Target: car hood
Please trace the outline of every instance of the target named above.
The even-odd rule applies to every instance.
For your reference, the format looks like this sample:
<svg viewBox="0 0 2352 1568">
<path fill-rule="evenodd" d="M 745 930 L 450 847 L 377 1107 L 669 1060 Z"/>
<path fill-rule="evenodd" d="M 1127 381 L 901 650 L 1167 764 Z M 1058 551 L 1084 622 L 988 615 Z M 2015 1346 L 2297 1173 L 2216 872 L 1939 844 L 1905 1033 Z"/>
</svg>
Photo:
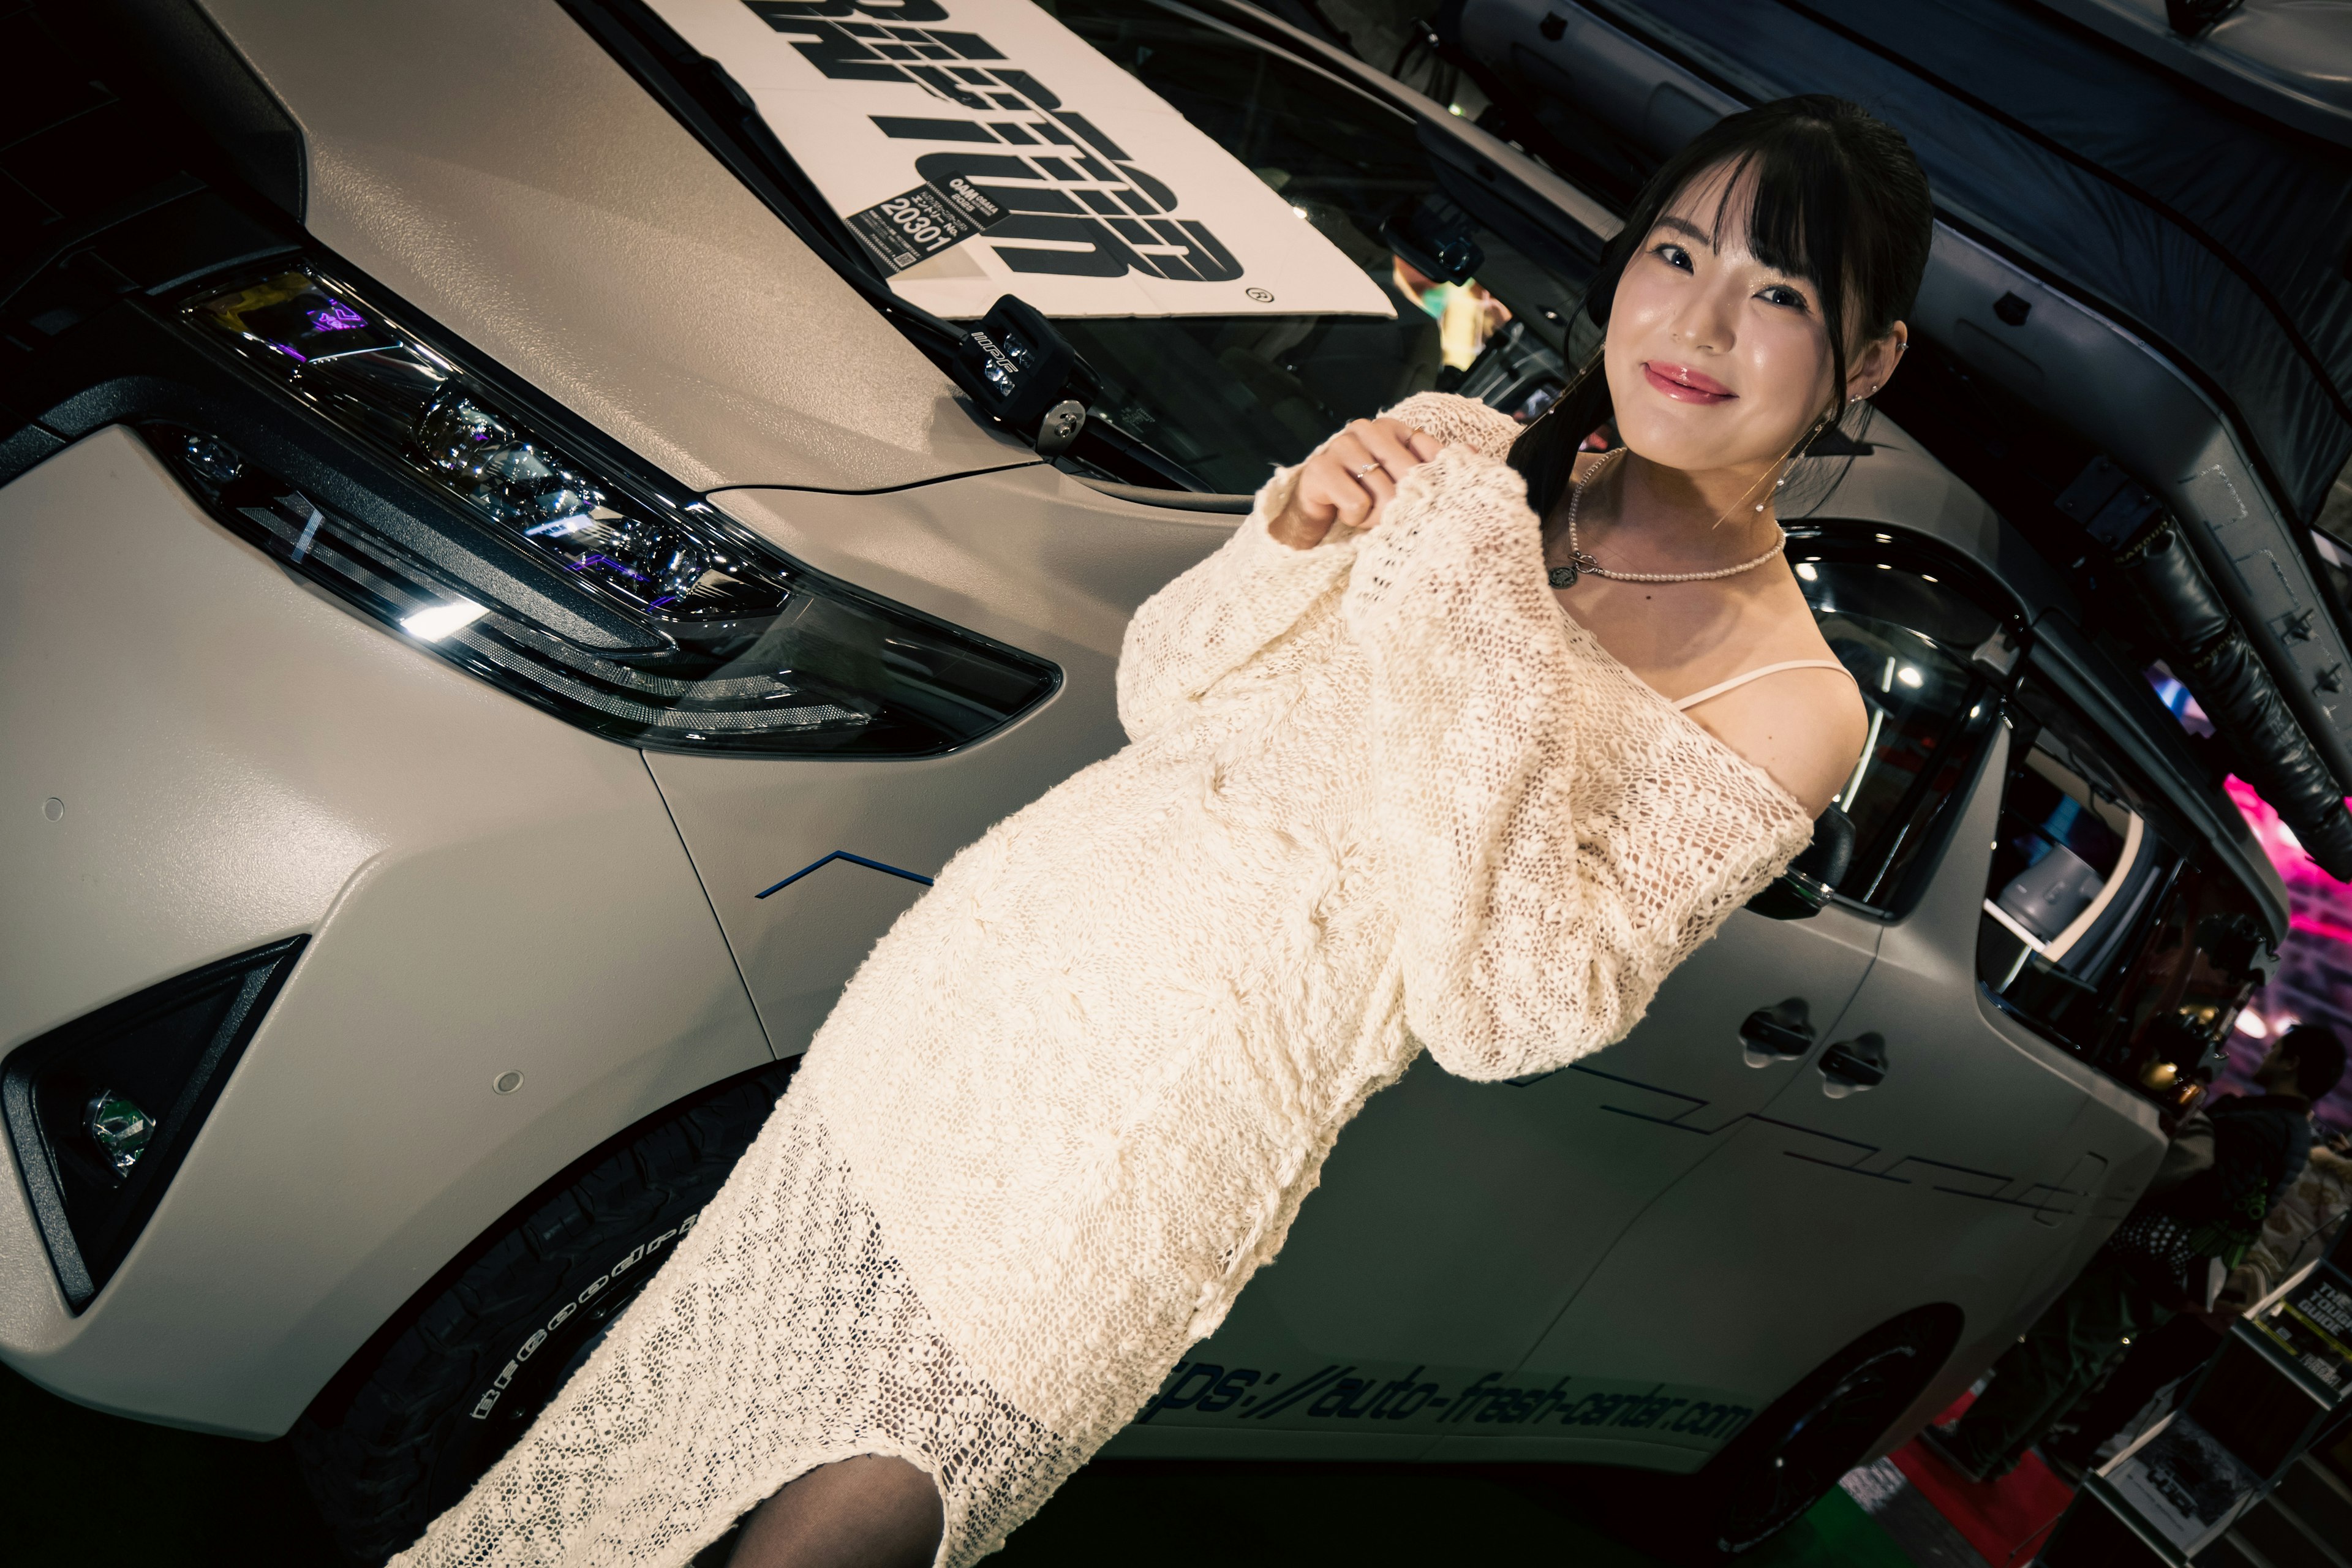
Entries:
<svg viewBox="0 0 2352 1568">
<path fill-rule="evenodd" d="M 350 0 L 290 8 L 278 0 L 204 0 L 208 13 L 301 129 L 306 163 L 305 227 L 328 247 L 461 339 L 695 489 L 751 484 L 844 491 L 886 489 L 1036 459 L 1025 447 L 976 422 L 944 375 L 819 259 L 551 0 Z"/>
</svg>

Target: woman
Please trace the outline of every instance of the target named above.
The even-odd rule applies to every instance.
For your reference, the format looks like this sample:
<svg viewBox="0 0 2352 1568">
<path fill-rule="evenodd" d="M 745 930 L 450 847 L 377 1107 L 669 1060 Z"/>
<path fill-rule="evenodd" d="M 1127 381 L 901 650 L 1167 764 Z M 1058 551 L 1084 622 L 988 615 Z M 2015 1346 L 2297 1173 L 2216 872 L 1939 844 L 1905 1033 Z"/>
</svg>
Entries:
<svg viewBox="0 0 2352 1568">
<path fill-rule="evenodd" d="M 1794 453 L 1894 369 L 1928 245 L 1928 192 L 1902 139 L 1848 103 L 1807 98 L 1766 106 L 1721 123 L 1660 172 L 1614 246 L 1591 296 L 1607 332 L 1600 364 L 1528 431 L 1479 403 L 1426 395 L 1348 429 L 1267 485 L 1236 537 L 1137 613 L 1118 673 L 1129 748 L 1071 778 L 960 853 L 852 980 L 774 1117 L 680 1250 L 517 1447 L 400 1563 L 680 1564 L 755 1508 L 731 1560 L 740 1568 L 887 1568 L 983 1556 L 1129 1418 L 1276 1249 L 1342 1124 L 1425 1047 L 1448 1071 L 1491 1080 L 1558 1068 L 1622 1037 L 1665 974 L 1797 853 L 1860 753 L 1864 715 L 1781 559 L 1772 496 Z M 1622 451 L 1577 456 L 1613 410 Z"/>
</svg>

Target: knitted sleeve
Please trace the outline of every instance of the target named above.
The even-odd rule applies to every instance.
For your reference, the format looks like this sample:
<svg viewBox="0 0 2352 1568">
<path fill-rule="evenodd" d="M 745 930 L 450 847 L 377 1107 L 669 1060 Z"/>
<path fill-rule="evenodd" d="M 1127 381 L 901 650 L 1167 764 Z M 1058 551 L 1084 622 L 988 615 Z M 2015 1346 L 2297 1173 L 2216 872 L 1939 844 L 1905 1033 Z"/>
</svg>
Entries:
<svg viewBox="0 0 2352 1568">
<path fill-rule="evenodd" d="M 1372 777 L 1384 879 L 1397 916 L 1405 1016 L 1412 1033 L 1448 1071 L 1480 1080 L 1551 1070 L 1622 1038 L 1638 1021 L 1663 978 L 1801 849 L 1811 834 L 1803 809 L 1761 773 L 1665 707 L 1597 650 L 1577 656 L 1543 574 L 1538 530 L 1519 476 L 1494 458 L 1456 446 L 1417 471 L 1360 546 L 1341 613 L 1371 668 Z"/>
<path fill-rule="evenodd" d="M 1386 411 L 1382 417 L 1396 419 L 1434 436 L 1443 445 L 1466 445 L 1492 458 L 1502 458 L 1525 427 L 1508 415 L 1476 399 L 1451 394 L 1430 392 L 1411 396 Z"/>
<path fill-rule="evenodd" d="M 1184 714 L 1215 685 L 1293 628 L 1306 612 L 1346 576 L 1361 533 L 1337 524 L 1318 546 L 1300 551 L 1271 538 L 1267 528 L 1289 502 L 1298 468 L 1280 468 L 1259 492 L 1249 517 L 1224 546 L 1175 579 L 1139 607 L 1125 635 L 1116 680 L 1119 716 L 1130 740 L 1140 740 Z M 1387 412 L 1449 443 L 1464 442 L 1500 454 L 1520 428 L 1510 417 L 1473 398 L 1423 393 Z"/>
<path fill-rule="evenodd" d="M 1240 668 L 1292 626 L 1346 575 L 1360 533 L 1338 525 L 1314 548 L 1296 549 L 1271 537 L 1267 527 L 1287 504 L 1298 468 L 1279 469 L 1259 493 L 1251 514 L 1223 546 L 1169 583 L 1138 608 L 1125 634 L 1115 680 L 1119 716 L 1130 741 L 1139 741 L 1183 716 L 1223 679 Z"/>
</svg>

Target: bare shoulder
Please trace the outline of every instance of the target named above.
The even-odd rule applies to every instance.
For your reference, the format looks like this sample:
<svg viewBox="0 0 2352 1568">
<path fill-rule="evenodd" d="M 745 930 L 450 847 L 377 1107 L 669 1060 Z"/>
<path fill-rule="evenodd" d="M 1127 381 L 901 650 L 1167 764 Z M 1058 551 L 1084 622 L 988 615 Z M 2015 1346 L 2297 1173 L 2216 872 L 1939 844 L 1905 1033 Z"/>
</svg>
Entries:
<svg viewBox="0 0 2352 1568">
<path fill-rule="evenodd" d="M 1868 714 L 1855 681 L 1838 668 L 1798 668 L 1764 676 L 1689 710 L 1690 716 L 1744 758 L 1764 770 L 1813 816 L 1827 808 L 1850 778 L 1868 736 Z M 1778 637 L 1751 662 L 1751 666 L 1799 659 L 1834 660 L 1834 655 L 1812 626 L 1809 613 L 1799 635 Z"/>
<path fill-rule="evenodd" d="M 1831 805 L 1852 774 L 1868 733 L 1867 712 L 1853 680 L 1833 671 L 1799 668 L 1767 677 L 1736 695 L 1746 700 L 1719 704 L 1728 710 L 1702 721 L 1735 751 L 1767 772 L 1813 816 Z"/>
</svg>

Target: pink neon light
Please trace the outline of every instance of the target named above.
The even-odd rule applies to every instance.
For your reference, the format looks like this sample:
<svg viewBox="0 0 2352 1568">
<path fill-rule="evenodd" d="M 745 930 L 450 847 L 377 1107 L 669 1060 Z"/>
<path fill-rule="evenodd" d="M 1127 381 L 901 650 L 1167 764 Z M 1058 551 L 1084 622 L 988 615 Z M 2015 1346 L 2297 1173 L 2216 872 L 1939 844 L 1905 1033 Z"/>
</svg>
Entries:
<svg viewBox="0 0 2352 1568">
<path fill-rule="evenodd" d="M 2291 917 L 2290 927 L 2292 931 L 2352 944 L 2352 928 L 2307 916 L 2298 914 Z"/>
<path fill-rule="evenodd" d="M 2243 781 L 2232 775 L 2224 780 L 2225 789 L 2241 811 L 2283 880 L 2292 886 L 2319 889 L 2341 897 L 2345 889 L 2311 859 L 2273 808 Z"/>
</svg>

